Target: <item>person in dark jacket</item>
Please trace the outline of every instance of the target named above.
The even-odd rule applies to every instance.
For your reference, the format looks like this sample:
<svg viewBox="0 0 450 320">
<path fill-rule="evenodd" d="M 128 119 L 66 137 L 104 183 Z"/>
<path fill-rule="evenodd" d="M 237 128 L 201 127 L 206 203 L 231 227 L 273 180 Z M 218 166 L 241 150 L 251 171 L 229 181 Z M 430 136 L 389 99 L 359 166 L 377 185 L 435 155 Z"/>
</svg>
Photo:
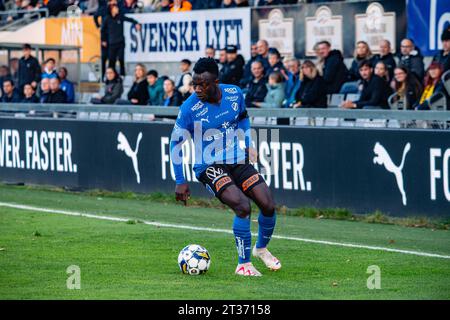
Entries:
<svg viewBox="0 0 450 320">
<path fill-rule="evenodd" d="M 372 64 L 368 61 L 361 61 L 359 68 L 360 75 L 362 79 L 363 88 L 359 100 L 355 101 L 346 100 L 342 103 L 341 107 L 348 109 L 359 109 L 366 108 L 379 107 L 384 109 L 388 109 L 388 99 L 392 91 L 387 91 L 387 82 L 380 77 L 374 74 Z"/>
<path fill-rule="evenodd" d="M 258 56 L 256 43 L 251 44 L 251 57 L 244 67 L 243 76 L 239 84 L 241 88 L 245 88 L 252 80 L 251 66 L 254 61 L 256 61 L 257 57 Z"/>
<path fill-rule="evenodd" d="M 449 70 L 450 70 L 450 26 L 444 30 L 442 35 L 441 38 L 443 49 L 438 52 L 433 58 L 433 62 L 437 62 L 443 65 L 444 71 L 445 72 Z"/>
<path fill-rule="evenodd" d="M 8 79 L 12 79 L 10 72 L 9 67 L 5 65 L 1 65 L 3 66 L 0 66 L 0 97 L 2 96 L 4 92 L 3 91 L 3 82 Z"/>
<path fill-rule="evenodd" d="M 6 103 L 17 103 L 21 102 L 21 98 L 14 85 L 14 81 L 11 79 L 7 79 L 3 81 L 3 94 L 1 98 L 1 102 Z"/>
<path fill-rule="evenodd" d="M 299 89 L 300 89 L 301 83 L 300 61 L 295 58 L 291 58 L 288 62 L 288 80 L 286 81 L 285 92 L 286 99 L 284 103 L 283 107 L 289 107 L 296 102 L 296 96 Z"/>
<path fill-rule="evenodd" d="M 256 60 L 261 61 L 262 65 L 263 63 L 264 70 L 267 70 L 270 66 L 268 61 L 269 49 L 269 43 L 265 40 L 261 39 L 263 40 L 259 40 L 256 44 L 257 50 L 258 56 L 257 54 Z"/>
<path fill-rule="evenodd" d="M 23 93 L 23 89 L 26 84 L 31 84 L 35 90 L 36 89 L 41 77 L 41 67 L 37 59 L 31 55 L 32 47 L 28 44 L 23 44 L 23 56 L 19 61 L 18 78 L 18 82 L 19 90 Z"/>
<path fill-rule="evenodd" d="M 226 46 L 227 63 L 225 63 L 220 71 L 219 76 L 219 82 L 224 84 L 239 85 L 240 82 L 243 76 L 243 70 L 245 62 L 241 55 L 238 55 L 238 51 L 237 46 L 233 45 Z"/>
<path fill-rule="evenodd" d="M 396 62 L 394 56 L 391 51 L 391 44 L 389 40 L 381 40 L 380 43 L 379 48 L 380 54 L 375 55 L 374 60 L 374 65 L 375 67 L 378 62 L 382 61 L 387 68 L 387 69 L 389 76 L 388 80 L 391 81 L 393 78 L 394 74 L 394 70 L 396 67 Z"/>
<path fill-rule="evenodd" d="M 399 56 L 399 66 L 403 66 L 413 73 L 420 82 L 424 79 L 424 64 L 423 57 L 420 52 L 418 48 L 416 48 L 414 42 L 410 39 L 404 39 L 401 43 L 401 48 Z"/>
<path fill-rule="evenodd" d="M 265 75 L 263 64 L 261 61 L 258 60 L 252 63 L 252 70 L 253 80 L 249 84 L 247 88 L 247 93 L 245 97 L 245 103 L 247 108 L 255 107 L 254 102 L 263 102 L 267 94 L 268 90 L 266 85 L 267 81 Z"/>
<path fill-rule="evenodd" d="M 60 103 L 62 104 L 67 103 L 67 96 L 65 92 L 60 88 L 60 79 L 57 77 L 49 80 L 50 82 L 50 92 L 45 102 L 48 103 Z"/>
<path fill-rule="evenodd" d="M 312 61 L 306 60 L 301 67 L 301 85 L 299 89 L 296 94 L 296 101 L 293 107 L 296 108 L 327 108 L 327 101 L 326 86 L 323 77 L 319 75 L 316 67 Z"/>
<path fill-rule="evenodd" d="M 147 85 L 146 77 L 147 71 L 145 65 L 138 63 L 135 68 L 135 80 L 127 95 L 128 100 L 118 99 L 115 104 L 121 104 L 146 105 L 148 104 L 149 96 Z"/>
<path fill-rule="evenodd" d="M 101 45 L 108 48 L 108 53 L 109 67 L 115 67 L 117 60 L 119 60 L 120 66 L 120 73 L 123 77 L 125 75 L 124 52 L 125 45 L 124 30 L 124 22 L 128 22 L 132 23 L 135 27 L 138 32 L 141 28 L 141 25 L 134 19 L 125 16 L 119 12 L 119 7 L 116 3 L 110 6 L 110 13 L 106 16 L 102 26 L 101 32 L 103 33 L 101 37 L 103 39 L 107 39 Z"/>
<path fill-rule="evenodd" d="M 374 57 L 370 48 L 367 42 L 363 41 L 358 41 L 356 45 L 355 51 L 354 54 L 354 60 L 353 60 L 350 68 L 348 74 L 348 81 L 357 81 L 361 79 L 359 70 L 359 66 L 362 61 L 366 60 L 372 63 L 373 64 Z"/>
<path fill-rule="evenodd" d="M 348 73 L 347 67 L 345 66 L 343 57 L 341 52 L 337 50 L 331 50 L 331 44 L 327 41 L 320 41 L 316 46 L 319 58 L 324 60 L 323 71 L 323 77 L 325 81 L 327 89 L 327 94 L 331 94 L 339 92 L 344 82 L 346 81 Z"/>
<path fill-rule="evenodd" d="M 115 69 L 111 68 L 107 68 L 105 74 L 106 78 L 105 87 L 105 94 L 101 97 L 95 97 L 91 99 L 91 103 L 96 104 L 115 104 L 116 102 L 121 96 L 124 90 L 123 88 L 122 81 L 119 75 Z"/>
<path fill-rule="evenodd" d="M 420 98 L 423 90 L 421 83 L 417 79 L 417 78 L 410 70 L 403 66 L 398 66 L 394 71 L 394 79 L 393 88 L 396 94 L 398 100 L 403 100 L 406 105 L 406 109 L 412 110 Z"/>
<path fill-rule="evenodd" d="M 43 78 L 40 83 L 39 92 L 39 102 L 42 103 L 46 103 L 47 100 L 50 94 L 50 79 L 46 78 Z"/>
<path fill-rule="evenodd" d="M 163 84 L 164 90 L 164 100 L 163 105 L 166 106 L 174 106 L 176 107 L 181 106 L 182 102 L 183 104 L 183 99 L 181 94 L 178 90 L 177 92 L 174 81 L 170 79 L 166 79 Z"/>
<path fill-rule="evenodd" d="M 269 67 L 265 72 L 266 72 L 266 77 L 275 72 L 276 72 L 280 73 L 283 77 L 283 82 L 287 80 L 288 79 L 287 72 L 287 71 L 283 64 L 281 55 L 279 51 L 275 48 L 270 48 L 269 51 L 268 57 Z"/>
<path fill-rule="evenodd" d="M 32 85 L 30 84 L 26 84 L 25 86 L 24 84 L 23 96 L 24 96 L 21 102 L 24 103 L 39 103 L 39 98 L 35 95 L 35 91 Z"/>
</svg>

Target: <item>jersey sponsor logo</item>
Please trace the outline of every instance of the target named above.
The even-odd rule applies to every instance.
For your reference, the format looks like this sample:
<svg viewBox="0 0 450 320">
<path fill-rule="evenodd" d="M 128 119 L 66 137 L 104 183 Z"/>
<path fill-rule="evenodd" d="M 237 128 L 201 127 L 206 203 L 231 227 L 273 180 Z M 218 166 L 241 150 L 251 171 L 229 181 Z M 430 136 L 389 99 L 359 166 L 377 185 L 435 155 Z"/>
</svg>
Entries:
<svg viewBox="0 0 450 320">
<path fill-rule="evenodd" d="M 243 191 L 246 191 L 257 182 L 258 182 L 260 178 L 259 179 L 259 174 L 255 174 L 249 178 L 242 183 L 242 187 Z"/>
<path fill-rule="evenodd" d="M 238 88 L 232 87 L 230 88 L 226 88 L 223 90 L 227 93 L 232 94 L 236 94 L 238 92 L 237 89 Z"/>
<path fill-rule="evenodd" d="M 239 104 L 237 102 L 233 102 L 232 104 L 232 108 L 235 112 L 236 111 L 239 109 Z"/>
<path fill-rule="evenodd" d="M 202 110 L 195 115 L 196 119 L 197 118 L 201 117 L 207 114 L 205 113 L 208 113 L 208 108 L 206 108 Z"/>
<path fill-rule="evenodd" d="M 224 186 L 228 184 L 232 181 L 230 177 L 226 176 L 217 181 L 217 183 L 215 185 L 216 189 L 216 192 L 219 192 Z"/>
<path fill-rule="evenodd" d="M 203 109 L 204 104 L 205 103 L 203 103 L 200 101 L 192 107 L 191 110 L 192 111 L 194 112 L 201 109 L 202 107 Z"/>
<path fill-rule="evenodd" d="M 229 96 L 225 97 L 225 100 L 232 102 L 234 102 L 238 101 L 239 97 L 240 96 L 238 96 L 232 95 L 234 96 Z"/>
</svg>

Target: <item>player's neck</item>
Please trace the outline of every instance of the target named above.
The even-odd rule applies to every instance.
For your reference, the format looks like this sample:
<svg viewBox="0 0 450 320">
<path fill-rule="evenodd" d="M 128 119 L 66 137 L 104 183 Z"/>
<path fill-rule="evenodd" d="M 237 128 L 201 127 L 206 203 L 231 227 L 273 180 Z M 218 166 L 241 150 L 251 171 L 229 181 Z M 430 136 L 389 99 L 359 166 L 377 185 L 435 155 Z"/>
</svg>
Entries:
<svg viewBox="0 0 450 320">
<path fill-rule="evenodd" d="M 222 93 L 219 86 L 216 86 L 216 88 L 214 94 L 212 94 L 210 99 L 208 99 L 208 102 L 212 104 L 218 104 L 220 105 L 222 97 Z"/>
</svg>

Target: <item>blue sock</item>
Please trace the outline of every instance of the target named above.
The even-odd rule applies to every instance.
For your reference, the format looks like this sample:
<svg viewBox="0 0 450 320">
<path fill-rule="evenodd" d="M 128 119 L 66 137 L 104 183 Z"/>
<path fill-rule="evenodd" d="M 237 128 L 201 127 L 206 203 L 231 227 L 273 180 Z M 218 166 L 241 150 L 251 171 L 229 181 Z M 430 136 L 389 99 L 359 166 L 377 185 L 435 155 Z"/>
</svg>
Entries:
<svg viewBox="0 0 450 320">
<path fill-rule="evenodd" d="M 259 226 L 258 231 L 258 237 L 256 245 L 256 248 L 266 248 L 268 244 L 271 239 L 275 226 L 276 222 L 276 213 L 271 217 L 267 217 L 265 216 L 260 212 L 258 219 Z"/>
<path fill-rule="evenodd" d="M 235 215 L 233 226 L 233 232 L 234 232 L 239 259 L 239 264 L 250 262 L 251 241 L 250 218 L 241 218 Z"/>
</svg>

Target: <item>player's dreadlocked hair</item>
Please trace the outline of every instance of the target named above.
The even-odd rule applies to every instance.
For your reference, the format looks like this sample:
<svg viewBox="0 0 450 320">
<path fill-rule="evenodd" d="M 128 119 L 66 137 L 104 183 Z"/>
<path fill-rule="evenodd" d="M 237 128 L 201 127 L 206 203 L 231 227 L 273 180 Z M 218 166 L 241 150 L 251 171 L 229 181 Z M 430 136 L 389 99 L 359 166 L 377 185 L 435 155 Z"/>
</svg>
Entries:
<svg viewBox="0 0 450 320">
<path fill-rule="evenodd" d="M 205 72 L 209 72 L 217 76 L 219 75 L 219 71 L 218 66 L 214 58 L 202 58 L 197 61 L 197 62 L 194 67 L 193 71 L 197 74 L 201 74 Z"/>
</svg>

